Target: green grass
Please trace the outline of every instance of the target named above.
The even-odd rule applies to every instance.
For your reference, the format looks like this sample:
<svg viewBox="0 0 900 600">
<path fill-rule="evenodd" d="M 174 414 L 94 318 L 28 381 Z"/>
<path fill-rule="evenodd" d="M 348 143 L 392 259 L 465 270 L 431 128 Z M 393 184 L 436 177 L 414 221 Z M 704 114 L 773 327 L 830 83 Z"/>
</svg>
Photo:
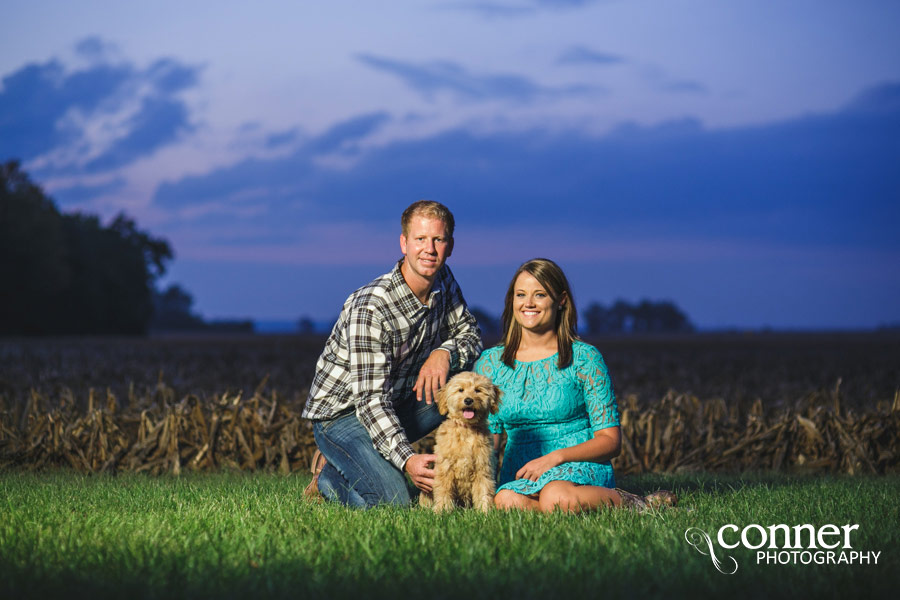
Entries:
<svg viewBox="0 0 900 600">
<path fill-rule="evenodd" d="M 683 508 L 646 514 L 613 509 L 586 515 L 456 512 L 439 516 L 423 510 L 377 509 L 367 512 L 307 503 L 300 498 L 308 477 L 265 474 L 189 474 L 178 478 L 131 475 L 86 477 L 69 472 L 40 473 L 0 472 L 0 598 L 54 597 L 184 598 L 521 598 L 684 597 L 710 593 L 722 598 L 814 596 L 894 596 L 900 579 L 900 477 L 791 477 L 779 474 L 645 476 L 620 480 L 625 489 L 649 491 L 663 486 L 677 491 Z M 757 565 L 754 552 L 739 548 L 730 552 L 741 566 L 733 576 L 720 574 L 709 559 L 684 542 L 685 529 L 696 526 L 712 535 L 724 524 L 860 524 L 852 539 L 854 550 L 882 551 L 877 565 Z"/>
</svg>

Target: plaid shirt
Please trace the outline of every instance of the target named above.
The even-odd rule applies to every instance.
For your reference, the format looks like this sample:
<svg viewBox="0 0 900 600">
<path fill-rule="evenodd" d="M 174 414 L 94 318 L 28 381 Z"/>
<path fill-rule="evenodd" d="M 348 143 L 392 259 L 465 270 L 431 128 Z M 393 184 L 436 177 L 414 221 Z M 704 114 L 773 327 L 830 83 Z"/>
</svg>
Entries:
<svg viewBox="0 0 900 600">
<path fill-rule="evenodd" d="M 302 417 L 312 420 L 328 420 L 352 409 L 371 436 L 375 450 L 402 470 L 407 460 L 415 453 L 395 414 L 394 406 L 416 401 L 413 387 L 423 364 L 433 350 L 440 348 L 450 352 L 451 373 L 470 369 L 482 350 L 480 331 L 449 268 L 445 265 L 439 272 L 426 307 L 418 300 L 406 283 L 400 270 L 401 260 L 391 271 L 353 293 L 347 300 L 316 365 L 316 372 Z"/>
</svg>

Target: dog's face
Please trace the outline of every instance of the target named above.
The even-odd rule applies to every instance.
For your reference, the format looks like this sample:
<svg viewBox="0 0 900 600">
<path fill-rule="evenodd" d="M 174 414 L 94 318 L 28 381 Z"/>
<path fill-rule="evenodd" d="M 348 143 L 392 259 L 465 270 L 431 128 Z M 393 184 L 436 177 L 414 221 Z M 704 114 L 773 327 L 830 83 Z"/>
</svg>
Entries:
<svg viewBox="0 0 900 600">
<path fill-rule="evenodd" d="M 502 392 L 498 387 L 492 384 L 491 380 L 484 376 L 473 372 L 462 372 L 450 379 L 438 392 L 436 398 L 439 412 L 450 419 L 468 423 L 477 423 L 485 421 L 488 415 L 498 411 Z"/>
</svg>

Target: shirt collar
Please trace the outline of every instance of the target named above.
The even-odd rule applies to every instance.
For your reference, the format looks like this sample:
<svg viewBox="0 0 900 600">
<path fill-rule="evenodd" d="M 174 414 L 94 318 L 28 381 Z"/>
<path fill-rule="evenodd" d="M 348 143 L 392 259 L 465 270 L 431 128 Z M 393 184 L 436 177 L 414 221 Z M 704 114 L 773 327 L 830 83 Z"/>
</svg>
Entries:
<svg viewBox="0 0 900 600">
<path fill-rule="evenodd" d="M 396 264 L 391 273 L 391 280 L 398 302 L 404 310 L 413 313 L 432 305 L 434 297 L 443 291 L 446 265 L 441 268 L 429 295 L 429 306 L 423 305 L 408 286 L 401 271 L 401 266 L 404 260 L 402 257 Z"/>
</svg>

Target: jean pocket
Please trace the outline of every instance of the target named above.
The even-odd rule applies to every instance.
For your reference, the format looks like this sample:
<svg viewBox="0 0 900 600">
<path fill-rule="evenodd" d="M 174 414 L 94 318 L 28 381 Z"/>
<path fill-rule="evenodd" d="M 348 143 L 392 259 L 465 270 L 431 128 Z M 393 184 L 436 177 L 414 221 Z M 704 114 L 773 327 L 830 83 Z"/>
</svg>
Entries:
<svg viewBox="0 0 900 600">
<path fill-rule="evenodd" d="M 318 421 L 314 422 L 314 427 L 318 427 L 321 433 L 327 433 L 336 423 L 349 416 L 355 416 L 355 411 L 352 406 L 338 413 L 330 419 Z"/>
</svg>

